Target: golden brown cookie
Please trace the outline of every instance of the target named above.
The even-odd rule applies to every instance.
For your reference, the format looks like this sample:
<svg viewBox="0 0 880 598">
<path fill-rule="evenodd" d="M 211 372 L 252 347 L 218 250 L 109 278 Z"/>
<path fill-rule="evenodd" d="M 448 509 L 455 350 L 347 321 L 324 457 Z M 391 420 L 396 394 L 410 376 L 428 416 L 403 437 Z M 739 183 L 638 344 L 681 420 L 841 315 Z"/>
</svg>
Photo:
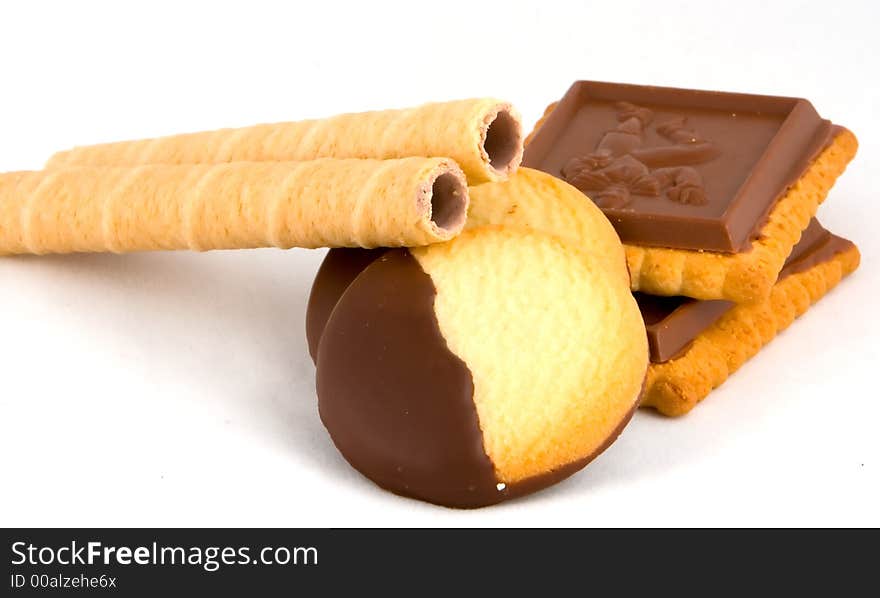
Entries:
<svg viewBox="0 0 880 598">
<path fill-rule="evenodd" d="M 529 168 L 520 168 L 516 175 L 504 182 L 488 183 L 469 188 L 470 204 L 465 230 L 494 225 L 540 231 L 560 238 L 581 251 L 589 254 L 608 266 L 625 284 L 629 285 L 629 275 L 619 238 L 612 225 L 592 201 L 586 200 L 580 191 L 564 181 L 543 172 Z"/>
<path fill-rule="evenodd" d="M 317 349 L 317 387 L 321 417 L 339 450 L 352 465 L 383 488 L 408 496 L 453 507 L 479 507 L 537 490 L 577 472 L 614 440 L 631 416 L 642 388 L 647 360 L 647 344 L 640 315 L 630 292 L 604 264 L 549 235 L 520 229 L 489 226 L 467 231 L 451 242 L 421 248 L 390 250 L 359 273 L 333 308 Z"/>
<path fill-rule="evenodd" d="M 805 269 L 785 276 L 774 285 L 768 298 L 760 302 L 734 306 L 716 322 L 696 337 L 688 349 L 680 356 L 664 363 L 652 363 L 649 368 L 642 407 L 653 407 L 666 416 L 678 416 L 688 412 L 764 346 L 834 287 L 841 279 L 855 270 L 859 266 L 860 256 L 856 245 L 846 242 L 840 244 L 828 258 Z"/>
</svg>

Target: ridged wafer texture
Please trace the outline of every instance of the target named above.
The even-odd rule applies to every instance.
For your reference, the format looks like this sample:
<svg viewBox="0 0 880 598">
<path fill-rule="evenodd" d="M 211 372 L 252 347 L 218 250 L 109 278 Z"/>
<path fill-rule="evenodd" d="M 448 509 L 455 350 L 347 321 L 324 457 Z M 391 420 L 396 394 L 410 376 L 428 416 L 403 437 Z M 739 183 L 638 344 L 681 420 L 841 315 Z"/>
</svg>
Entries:
<svg viewBox="0 0 880 598">
<path fill-rule="evenodd" d="M 777 283 L 766 300 L 748 305 L 737 305 L 703 333 L 697 336 L 685 354 L 674 360 L 649 366 L 642 407 L 653 407 L 666 416 L 679 416 L 687 413 L 778 334 L 859 266 L 860 256 L 858 249 L 853 247 L 805 271 L 787 276 Z"/>
<path fill-rule="evenodd" d="M 453 238 L 464 226 L 468 197 L 464 175 L 452 160 L 436 158 L 411 158 L 396 160 L 320 160 L 301 162 L 243 162 L 209 165 L 149 165 L 133 167 L 74 167 L 46 171 L 0 174 L 0 254 L 94 252 L 119 252 L 184 249 L 200 250 L 266 247 L 339 247 L 418 246 Z"/>
<path fill-rule="evenodd" d="M 458 162 L 472 184 L 505 179 L 515 171 L 522 159 L 523 135 L 520 117 L 510 103 L 490 98 L 482 98 L 427 104 L 414 108 L 345 114 L 323 119 L 278 123 L 79 147 L 55 154 L 48 162 L 47 168 L 77 165 L 112 165 L 221 163 L 237 161 L 300 161 L 321 158 L 353 158 L 388 159 L 412 156 L 448 157 Z"/>
<path fill-rule="evenodd" d="M 598 207 L 579 190 L 567 183 L 546 173 L 528 168 L 520 168 L 516 175 L 504 182 L 483 184 L 470 188 L 470 206 L 465 230 L 491 225 L 540 231 L 557 237 L 594 259 L 606 264 L 629 287 L 629 279 L 624 252 L 616 231 Z"/>
<path fill-rule="evenodd" d="M 631 276 L 632 290 L 657 295 L 682 295 L 705 300 L 723 299 L 740 303 L 759 301 L 767 297 L 787 257 L 830 189 L 857 152 L 858 142 L 853 132 L 842 129 L 799 179 L 775 204 L 748 251 L 733 254 L 640 246 L 625 244 L 626 257 Z M 554 103 L 549 105 L 527 138 L 526 143 L 530 141 L 555 107 Z"/>
</svg>

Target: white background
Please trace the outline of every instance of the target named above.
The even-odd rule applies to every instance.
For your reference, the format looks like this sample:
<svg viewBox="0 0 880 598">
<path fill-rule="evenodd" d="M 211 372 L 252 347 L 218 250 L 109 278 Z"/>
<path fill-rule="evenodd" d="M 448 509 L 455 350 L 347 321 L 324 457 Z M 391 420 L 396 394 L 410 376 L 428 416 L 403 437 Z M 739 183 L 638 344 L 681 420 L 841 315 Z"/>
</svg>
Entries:
<svg viewBox="0 0 880 598">
<path fill-rule="evenodd" d="M 578 78 L 801 96 L 811 99 L 821 114 L 856 131 L 861 151 L 819 212 L 824 225 L 860 244 L 863 267 L 693 411 L 677 421 L 640 411 L 618 442 L 581 474 L 543 493 L 492 508 L 460 513 L 381 492 L 347 465 L 334 449 L 317 416 L 313 369 L 305 346 L 304 313 L 310 282 L 324 252 L 306 250 L 9 258 L 0 261 L 0 525 L 129 526 L 291 526 L 880 525 L 880 402 L 877 391 L 880 228 L 877 221 L 880 153 L 878 3 L 834 1 L 800 5 L 771 2 L 470 2 L 376 2 L 182 3 L 5 2 L 0 9 L 0 170 L 38 169 L 53 151 L 77 144 L 416 104 L 424 101 L 490 95 L 513 100 L 529 125 Z"/>
</svg>

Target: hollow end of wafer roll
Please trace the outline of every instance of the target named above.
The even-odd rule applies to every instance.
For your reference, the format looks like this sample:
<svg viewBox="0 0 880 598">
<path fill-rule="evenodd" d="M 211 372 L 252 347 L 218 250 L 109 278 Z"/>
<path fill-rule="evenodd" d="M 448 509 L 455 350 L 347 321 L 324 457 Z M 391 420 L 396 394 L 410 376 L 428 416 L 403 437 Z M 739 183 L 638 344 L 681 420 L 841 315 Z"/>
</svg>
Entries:
<svg viewBox="0 0 880 598">
<path fill-rule="evenodd" d="M 444 162 L 435 169 L 425 184 L 421 185 L 418 192 L 417 201 L 419 211 L 428 220 L 431 232 L 440 240 L 448 240 L 459 234 L 463 228 L 466 220 L 469 200 L 466 177 L 461 169 L 453 162 Z"/>
<path fill-rule="evenodd" d="M 481 132 L 481 151 L 494 179 L 501 178 L 507 178 L 515 172 L 522 160 L 524 147 L 523 130 L 521 119 L 519 115 L 510 104 L 499 104 L 485 115 Z"/>
</svg>

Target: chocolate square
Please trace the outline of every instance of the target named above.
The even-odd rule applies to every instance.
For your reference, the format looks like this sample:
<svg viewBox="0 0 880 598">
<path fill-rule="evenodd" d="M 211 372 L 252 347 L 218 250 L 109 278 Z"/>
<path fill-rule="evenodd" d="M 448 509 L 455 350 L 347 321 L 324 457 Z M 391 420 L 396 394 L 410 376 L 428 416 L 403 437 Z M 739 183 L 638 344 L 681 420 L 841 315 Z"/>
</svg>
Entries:
<svg viewBox="0 0 880 598">
<path fill-rule="evenodd" d="M 526 148 L 523 164 L 566 180 L 583 191 L 605 212 L 626 244 L 736 253 L 748 249 L 776 201 L 791 187 L 830 141 L 833 133 L 830 121 L 821 119 L 811 104 L 804 99 L 582 81 L 571 87 Z"/>
</svg>

